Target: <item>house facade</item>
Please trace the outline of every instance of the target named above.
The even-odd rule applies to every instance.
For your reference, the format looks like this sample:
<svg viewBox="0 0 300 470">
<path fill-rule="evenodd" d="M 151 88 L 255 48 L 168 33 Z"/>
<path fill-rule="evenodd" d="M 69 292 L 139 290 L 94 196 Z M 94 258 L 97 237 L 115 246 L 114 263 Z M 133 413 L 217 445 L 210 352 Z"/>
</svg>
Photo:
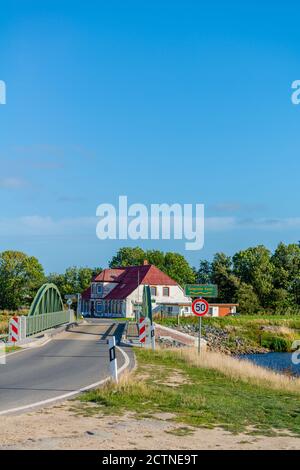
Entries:
<svg viewBox="0 0 300 470">
<path fill-rule="evenodd" d="M 186 296 L 181 286 L 174 280 L 153 265 L 144 262 L 144 264 L 139 266 L 122 267 L 104 270 L 93 278 L 90 287 L 83 292 L 81 302 L 81 313 L 86 316 L 107 317 L 123 317 L 134 318 L 140 309 L 142 304 L 144 285 L 150 285 L 153 313 L 159 313 L 165 316 L 175 316 L 179 315 L 186 316 L 192 315 L 191 304 L 192 306 L 192 299 Z M 210 303 L 209 313 L 206 315 L 217 317 L 235 314 L 238 304 L 229 303 L 225 304 Z"/>
<path fill-rule="evenodd" d="M 169 315 L 184 314 L 191 314 L 191 298 L 185 296 L 184 291 L 180 285 L 156 267 L 145 262 L 144 265 L 106 269 L 92 279 L 91 285 L 82 295 L 81 306 L 81 310 L 84 315 L 94 315 L 98 317 L 134 317 L 142 304 L 144 285 L 150 285 L 153 313 L 162 312 Z"/>
</svg>

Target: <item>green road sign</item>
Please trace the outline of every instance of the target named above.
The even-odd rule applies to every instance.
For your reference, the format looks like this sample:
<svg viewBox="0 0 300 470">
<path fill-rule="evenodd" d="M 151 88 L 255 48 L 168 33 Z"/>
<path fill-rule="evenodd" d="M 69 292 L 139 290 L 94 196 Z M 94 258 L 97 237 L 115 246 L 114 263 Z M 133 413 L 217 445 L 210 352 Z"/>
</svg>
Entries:
<svg viewBox="0 0 300 470">
<path fill-rule="evenodd" d="M 189 284 L 185 286 L 185 295 L 191 297 L 209 297 L 216 298 L 218 295 L 218 286 L 214 284 Z"/>
</svg>

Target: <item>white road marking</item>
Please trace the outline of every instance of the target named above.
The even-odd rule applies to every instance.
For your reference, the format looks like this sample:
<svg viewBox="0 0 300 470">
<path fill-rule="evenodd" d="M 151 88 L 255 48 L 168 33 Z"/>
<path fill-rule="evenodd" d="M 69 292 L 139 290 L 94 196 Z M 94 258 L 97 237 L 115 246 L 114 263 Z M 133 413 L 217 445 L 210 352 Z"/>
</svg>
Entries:
<svg viewBox="0 0 300 470">
<path fill-rule="evenodd" d="M 41 401 L 19 407 L 13 408 L 6 410 L 0 411 L 0 416 L 11 413 L 22 411 L 36 407 L 45 405 L 56 401 L 61 400 L 67 399 L 82 392 L 87 391 L 93 388 L 95 388 L 109 381 L 112 378 L 109 376 L 104 379 L 72 392 Z M 123 355 L 125 359 L 125 363 L 118 369 L 118 374 L 122 373 L 129 365 L 130 361 L 129 357 L 121 348 L 117 346 L 117 348 Z"/>
<path fill-rule="evenodd" d="M 42 347 L 49 343 L 53 338 L 49 337 L 51 338 L 48 339 L 43 343 L 22 348 L 22 349 L 13 352 L 9 352 L 5 354 L 6 358 L 7 358 L 13 355 L 27 351 L 30 351 L 35 348 Z M 4 356 L 0 356 L 0 358 L 1 360 L 1 357 L 5 357 Z"/>
</svg>

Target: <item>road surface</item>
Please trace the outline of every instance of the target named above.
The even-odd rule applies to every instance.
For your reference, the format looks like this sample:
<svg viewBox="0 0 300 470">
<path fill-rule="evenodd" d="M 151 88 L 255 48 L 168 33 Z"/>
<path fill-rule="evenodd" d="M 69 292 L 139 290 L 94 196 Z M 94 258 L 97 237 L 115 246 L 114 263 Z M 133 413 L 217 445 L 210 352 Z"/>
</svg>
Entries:
<svg viewBox="0 0 300 470">
<path fill-rule="evenodd" d="M 52 340 L 43 346 L 20 351 L 7 355 L 6 365 L 0 365 L 0 415 L 10 412 L 28 411 L 31 405 L 42 406 L 57 399 L 63 399 L 71 397 L 83 388 L 98 384 L 109 376 L 109 355 L 107 341 L 110 335 L 115 335 L 118 340 L 122 335 L 123 325 L 107 320 L 98 320 L 94 319 L 87 324 L 80 325 L 54 336 Z M 118 368 L 128 365 L 128 358 L 132 364 L 133 354 L 129 347 L 117 350 Z"/>
</svg>

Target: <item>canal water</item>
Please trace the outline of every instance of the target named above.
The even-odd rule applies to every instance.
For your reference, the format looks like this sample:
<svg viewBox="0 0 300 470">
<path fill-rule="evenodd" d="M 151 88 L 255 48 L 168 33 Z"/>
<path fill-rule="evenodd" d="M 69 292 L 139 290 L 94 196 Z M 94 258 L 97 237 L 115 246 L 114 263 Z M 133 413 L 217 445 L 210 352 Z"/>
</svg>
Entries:
<svg viewBox="0 0 300 470">
<path fill-rule="evenodd" d="M 275 353 L 252 354 L 239 356 L 242 359 L 246 359 L 260 366 L 268 368 L 280 372 L 295 375 L 300 375 L 300 364 L 294 364 L 292 360 L 292 353 L 279 353 L 273 352 Z M 297 353 L 296 358 L 299 363 L 300 359 L 300 353 Z"/>
</svg>

